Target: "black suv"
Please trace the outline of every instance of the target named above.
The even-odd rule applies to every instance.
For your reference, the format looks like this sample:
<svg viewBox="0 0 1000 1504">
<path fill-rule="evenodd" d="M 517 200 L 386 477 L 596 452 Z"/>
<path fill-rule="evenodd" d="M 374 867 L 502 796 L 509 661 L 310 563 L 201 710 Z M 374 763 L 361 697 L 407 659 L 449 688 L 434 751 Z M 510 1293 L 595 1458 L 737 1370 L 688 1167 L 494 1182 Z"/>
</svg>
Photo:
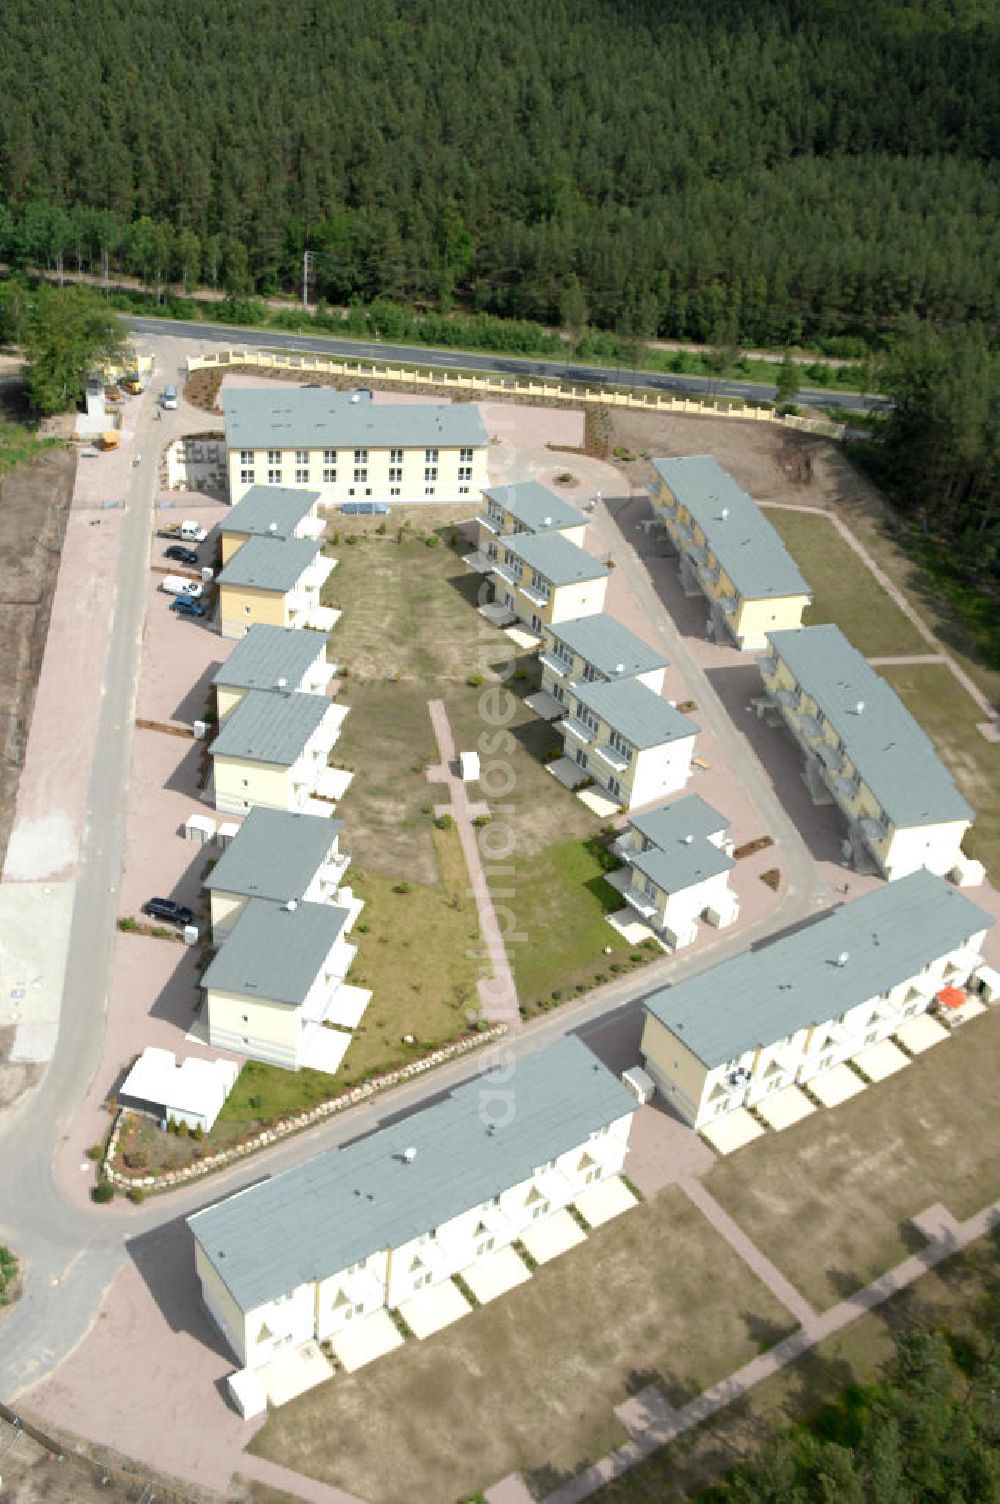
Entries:
<svg viewBox="0 0 1000 1504">
<path fill-rule="evenodd" d="M 195 550 L 179 545 L 174 545 L 164 550 L 164 558 L 190 566 L 196 566 L 199 561 L 199 555 Z"/>
<path fill-rule="evenodd" d="M 168 922 L 180 927 L 184 927 L 194 922 L 194 914 L 192 910 L 171 900 L 159 897 L 154 897 L 142 905 L 142 912 L 149 917 Z"/>
</svg>

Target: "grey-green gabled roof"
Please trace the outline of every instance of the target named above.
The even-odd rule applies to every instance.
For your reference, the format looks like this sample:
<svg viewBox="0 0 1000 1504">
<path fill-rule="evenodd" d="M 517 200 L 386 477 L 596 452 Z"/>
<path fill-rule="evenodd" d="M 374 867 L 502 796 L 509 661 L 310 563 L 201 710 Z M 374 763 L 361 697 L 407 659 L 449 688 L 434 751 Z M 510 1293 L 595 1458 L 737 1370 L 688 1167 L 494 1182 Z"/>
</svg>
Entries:
<svg viewBox="0 0 1000 1504">
<path fill-rule="evenodd" d="M 349 918 L 349 910 L 324 904 L 300 903 L 291 911 L 281 904 L 251 898 L 244 908 L 203 976 L 202 984 L 206 989 L 246 995 L 276 1003 L 299 1007 L 307 996 Z"/>
<path fill-rule="evenodd" d="M 608 678 L 635 676 L 659 668 L 669 666 L 669 660 L 659 651 L 653 648 L 608 614 L 601 612 L 592 615 L 544 626 L 544 631 L 594 667 L 602 675 Z"/>
<path fill-rule="evenodd" d="M 292 538 L 296 527 L 312 510 L 320 496 L 319 492 L 276 486 L 255 485 L 251 487 L 220 523 L 220 532 L 268 536 L 281 540 Z"/>
<path fill-rule="evenodd" d="M 503 535 L 497 541 L 507 552 L 541 574 L 555 587 L 601 578 L 610 574 L 607 566 L 582 548 L 565 538 L 558 532 L 533 534 L 523 533 Z"/>
<path fill-rule="evenodd" d="M 212 755 L 229 757 L 287 767 L 294 763 L 313 734 L 321 724 L 332 703 L 326 696 L 292 692 L 250 690 L 224 722 L 210 749 Z"/>
<path fill-rule="evenodd" d="M 642 750 L 696 735 L 699 730 L 697 724 L 636 679 L 618 679 L 592 683 L 581 681 L 574 682 L 572 693 L 578 700 L 636 747 Z"/>
<path fill-rule="evenodd" d="M 228 448 L 299 448 L 480 447 L 488 442 L 477 405 L 470 403 L 421 402 L 405 404 L 382 403 L 364 399 L 352 402 L 350 393 L 339 393 L 332 388 L 300 389 L 279 386 L 271 388 L 224 388 L 222 398 Z"/>
<path fill-rule="evenodd" d="M 586 526 L 587 518 L 538 481 L 527 481 L 486 489 L 483 494 L 499 506 L 532 534 L 574 527 Z"/>
<path fill-rule="evenodd" d="M 893 824 L 902 827 L 971 820 L 974 813 L 936 753 L 933 744 L 886 681 L 881 678 L 835 625 L 819 625 L 769 634 L 769 641 L 804 690 L 813 697 L 842 743 L 847 754 Z"/>
<path fill-rule="evenodd" d="M 735 861 L 708 838 L 728 828 L 730 822 L 696 795 L 688 795 L 669 805 L 632 818 L 629 823 L 637 831 L 655 844 L 645 852 L 630 852 L 628 859 L 635 868 L 649 877 L 669 895 L 732 869 Z"/>
<path fill-rule="evenodd" d="M 280 540 L 268 537 L 250 537 L 229 560 L 218 577 L 219 586 L 226 586 L 286 592 L 292 589 L 309 566 L 320 553 L 321 545 L 318 541 L 303 539 Z"/>
<path fill-rule="evenodd" d="M 343 821 L 308 814 L 258 807 L 251 809 L 236 835 L 205 880 L 204 886 L 209 889 L 282 903 L 301 898 L 336 844 Z"/>
<path fill-rule="evenodd" d="M 780 538 L 756 504 L 711 455 L 700 455 L 652 460 L 654 468 L 698 524 L 720 564 L 744 599 L 779 598 L 813 593 Z"/>
<path fill-rule="evenodd" d="M 236 643 L 229 657 L 213 677 L 213 685 L 237 689 L 276 689 L 283 686 L 293 690 L 319 658 L 325 658 L 326 640 L 322 633 L 257 623 L 252 625 L 245 636 Z M 285 685 L 279 687 L 278 681 L 284 679 Z"/>
<path fill-rule="evenodd" d="M 482 1073 L 452 1090 L 444 1099 L 343 1148 L 331 1150 L 188 1218 L 190 1230 L 241 1309 L 246 1313 L 306 1282 L 331 1277 L 378 1250 L 398 1247 L 524 1181 L 545 1164 L 636 1109 L 636 1099 L 581 1041 L 569 1036 L 494 1074 Z M 416 1151 L 409 1163 L 403 1157 L 407 1148 Z"/>
<path fill-rule="evenodd" d="M 755 1048 L 769 1045 L 805 1027 L 823 1024 L 919 973 L 925 965 L 964 945 L 972 936 L 992 926 L 994 920 L 948 883 L 923 869 L 830 912 L 800 928 L 646 998 L 645 1008 L 711 1069 Z"/>
</svg>

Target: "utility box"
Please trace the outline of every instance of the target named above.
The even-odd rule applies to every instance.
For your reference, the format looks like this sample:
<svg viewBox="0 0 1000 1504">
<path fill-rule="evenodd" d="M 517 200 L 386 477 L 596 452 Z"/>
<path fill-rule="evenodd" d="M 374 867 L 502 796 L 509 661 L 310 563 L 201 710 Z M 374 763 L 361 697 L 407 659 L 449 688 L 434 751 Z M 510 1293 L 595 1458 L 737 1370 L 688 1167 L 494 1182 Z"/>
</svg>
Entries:
<svg viewBox="0 0 1000 1504">
<path fill-rule="evenodd" d="M 459 770 L 461 779 L 465 782 L 478 781 L 480 774 L 480 761 L 479 754 L 474 752 L 461 752 L 459 756 Z"/>
<path fill-rule="evenodd" d="M 235 822 L 224 822 L 219 825 L 216 838 L 218 846 L 222 849 L 226 849 L 235 838 L 238 833 L 240 826 Z"/>
<path fill-rule="evenodd" d="M 204 845 L 210 843 L 215 839 L 216 823 L 211 817 L 198 813 L 194 813 L 187 818 L 184 828 L 185 839 L 198 845 Z"/>
<path fill-rule="evenodd" d="M 621 1078 L 623 1083 L 632 1093 L 641 1105 L 645 1105 L 652 1099 L 655 1089 L 655 1085 L 652 1079 L 642 1067 L 637 1066 L 624 1071 Z"/>
<path fill-rule="evenodd" d="M 194 924 L 189 924 L 184 927 L 183 934 L 184 943 L 188 946 L 193 946 L 197 944 L 199 940 L 200 931 L 198 926 Z"/>
</svg>

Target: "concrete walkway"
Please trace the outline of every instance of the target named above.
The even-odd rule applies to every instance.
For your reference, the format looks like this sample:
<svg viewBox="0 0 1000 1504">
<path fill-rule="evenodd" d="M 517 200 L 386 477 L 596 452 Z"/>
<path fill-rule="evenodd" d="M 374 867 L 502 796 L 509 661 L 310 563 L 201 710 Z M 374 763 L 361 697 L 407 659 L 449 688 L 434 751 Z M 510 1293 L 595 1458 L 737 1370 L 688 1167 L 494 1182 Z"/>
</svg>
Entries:
<svg viewBox="0 0 1000 1504">
<path fill-rule="evenodd" d="M 891 655 L 886 656 L 870 657 L 866 661 L 872 666 L 898 666 L 921 665 L 940 663 L 947 663 L 945 655 L 940 652 L 925 654 Z"/>
<path fill-rule="evenodd" d="M 803 1327 L 817 1318 L 815 1310 L 766 1256 L 757 1247 L 708 1191 L 699 1180 L 688 1178 L 679 1182 L 680 1188 L 736 1253 Z"/>
<path fill-rule="evenodd" d="M 926 661 L 942 660 L 966 691 L 988 718 L 996 716 L 996 710 L 964 669 L 953 659 L 904 594 L 884 572 L 869 551 L 839 517 L 832 513 L 801 504 L 778 502 L 760 502 L 761 508 L 795 511 L 826 518 L 852 550 L 862 561 L 886 593 L 934 650 L 933 658 Z M 920 656 L 882 661 L 904 662 L 925 662 Z"/>
<path fill-rule="evenodd" d="M 329 1485 L 262 1457 L 247 1453 L 241 1460 L 239 1470 L 241 1474 L 277 1491 L 305 1501 L 309 1504 L 364 1504 L 358 1497 L 335 1486 Z"/>
<path fill-rule="evenodd" d="M 470 891 L 476 902 L 480 929 L 492 975 L 479 981 L 477 988 L 485 1017 L 492 1023 L 505 1023 L 511 1031 L 520 1030 L 522 1023 L 515 983 L 506 952 L 504 939 L 483 867 L 474 819 L 490 812 L 486 802 L 471 803 L 464 783 L 458 775 L 454 740 L 444 703 L 438 699 L 427 703 L 441 759 L 440 763 L 427 769 L 428 781 L 447 785 L 451 802 L 435 806 L 435 815 L 449 814 L 453 817 L 460 839 L 471 884 Z"/>
<path fill-rule="evenodd" d="M 656 1385 L 650 1385 L 615 1411 L 630 1433 L 630 1440 L 545 1497 L 540 1504 L 578 1504 L 655 1452 L 745 1396 L 756 1385 L 778 1373 L 820 1343 L 878 1307 L 944 1261 L 1000 1225 L 1000 1200 L 960 1223 L 939 1203 L 910 1220 L 915 1229 L 929 1239 L 926 1247 L 820 1315 L 812 1315 L 796 1332 L 676 1410 L 669 1405 Z M 488 1504 L 537 1504 L 520 1475 L 512 1474 L 484 1492 Z"/>
</svg>

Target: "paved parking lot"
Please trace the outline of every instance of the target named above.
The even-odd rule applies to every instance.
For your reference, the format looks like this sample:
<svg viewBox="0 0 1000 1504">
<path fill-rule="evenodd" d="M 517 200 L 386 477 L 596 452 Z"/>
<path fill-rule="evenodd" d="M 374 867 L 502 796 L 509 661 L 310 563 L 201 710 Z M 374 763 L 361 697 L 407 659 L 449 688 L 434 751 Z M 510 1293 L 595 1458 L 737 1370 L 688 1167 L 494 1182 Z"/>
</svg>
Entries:
<svg viewBox="0 0 1000 1504">
<path fill-rule="evenodd" d="M 206 748 L 203 742 L 158 731 L 136 729 L 131 776 L 127 799 L 126 845 L 121 883 L 120 914 L 138 917 L 142 903 L 152 895 L 173 898 L 197 910 L 202 903 L 201 882 L 207 860 L 219 854 L 215 847 L 202 848 L 184 840 L 182 826 L 192 812 L 215 814 L 198 796 L 198 778 Z"/>
</svg>

